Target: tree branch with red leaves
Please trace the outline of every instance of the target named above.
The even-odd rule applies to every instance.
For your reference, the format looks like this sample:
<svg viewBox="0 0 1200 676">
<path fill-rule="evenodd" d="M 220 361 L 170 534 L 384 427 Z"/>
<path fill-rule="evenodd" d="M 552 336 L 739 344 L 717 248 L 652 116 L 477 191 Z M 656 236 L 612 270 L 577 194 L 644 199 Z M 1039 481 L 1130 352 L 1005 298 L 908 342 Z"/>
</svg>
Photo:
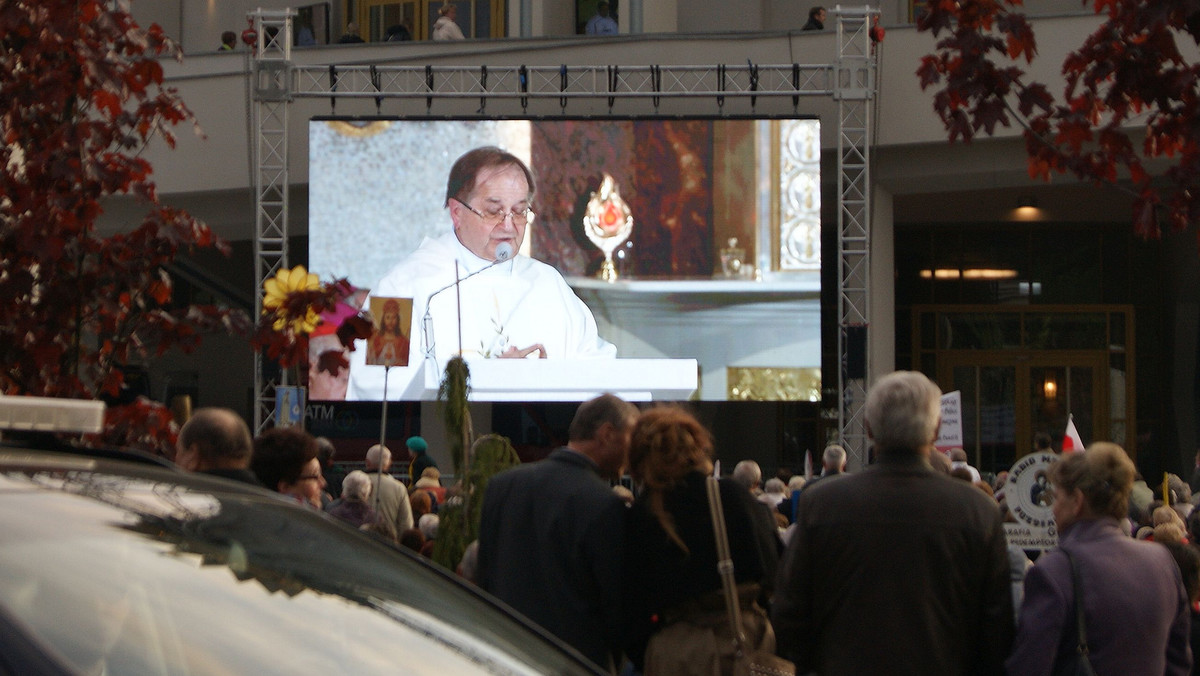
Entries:
<svg viewBox="0 0 1200 676">
<path fill-rule="evenodd" d="M 1184 59 L 1175 40 L 1182 38 L 1200 44 L 1200 4 L 1194 0 L 1092 0 L 1096 13 L 1103 18 L 1098 28 L 1063 61 L 1064 90 L 1056 95 L 1043 83 L 1029 81 L 1026 66 L 1038 55 L 1033 27 L 1019 10 L 1020 0 L 927 0 L 917 28 L 937 36 L 936 52 L 923 57 L 917 72 L 923 90 L 934 89 L 934 108 L 945 125 L 950 141 L 970 142 L 979 132 L 990 136 L 1015 122 L 1024 128 L 1030 177 L 1049 181 L 1056 172 L 1127 190 L 1134 196 L 1133 223 L 1135 232 L 1146 238 L 1161 236 L 1161 220 L 1175 230 L 1181 230 L 1200 216 L 1200 124 L 1200 66 Z M 1166 169 L 1156 174 L 1146 166 L 1153 161 L 1166 162 Z"/>
<path fill-rule="evenodd" d="M 81 398 L 114 398 L 123 391 L 125 366 L 140 364 L 173 348 L 191 351 L 205 332 L 221 330 L 247 334 L 251 325 L 243 313 L 219 306 L 185 305 L 173 301 L 173 282 L 166 268 L 178 255 L 205 248 L 226 249 L 203 222 L 158 202 L 150 164 L 138 154 L 155 138 L 174 147 L 173 126 L 193 120 L 192 114 L 173 90 L 164 86 L 160 57 L 181 54 L 156 24 L 143 30 L 121 4 L 96 0 L 10 0 L 0 4 L 0 206 L 0 393 Z M 125 409 L 110 406 L 106 432 L 92 440 L 162 451 L 173 444 L 174 430 L 165 406 L 141 399 Z M 145 217 L 122 234 L 98 237 L 95 226 L 107 198 L 130 195 L 146 207 Z"/>
</svg>

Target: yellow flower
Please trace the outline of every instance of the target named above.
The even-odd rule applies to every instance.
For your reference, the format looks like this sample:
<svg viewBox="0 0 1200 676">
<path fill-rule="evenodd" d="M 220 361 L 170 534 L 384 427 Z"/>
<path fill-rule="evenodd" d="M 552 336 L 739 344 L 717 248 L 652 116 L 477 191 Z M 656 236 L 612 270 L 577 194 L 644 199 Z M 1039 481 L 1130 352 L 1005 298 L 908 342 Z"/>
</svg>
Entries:
<svg viewBox="0 0 1200 676">
<path fill-rule="evenodd" d="M 280 269 L 275 276 L 264 281 L 263 285 L 265 293 L 263 304 L 264 310 L 275 310 L 284 305 L 289 294 L 298 291 L 318 290 L 320 286 L 318 275 L 308 273 L 303 265 L 298 265 L 290 270 Z"/>
<path fill-rule="evenodd" d="M 319 276 L 310 273 L 300 264 L 290 270 L 280 269 L 275 276 L 264 281 L 263 287 L 265 292 L 262 304 L 264 315 L 274 312 L 276 316 L 273 328 L 278 331 L 283 330 L 290 322 L 293 332 L 308 334 L 315 328 L 320 319 L 319 315 L 311 308 L 306 308 L 303 317 L 290 317 L 287 310 L 288 297 L 291 293 L 320 290 Z"/>
</svg>

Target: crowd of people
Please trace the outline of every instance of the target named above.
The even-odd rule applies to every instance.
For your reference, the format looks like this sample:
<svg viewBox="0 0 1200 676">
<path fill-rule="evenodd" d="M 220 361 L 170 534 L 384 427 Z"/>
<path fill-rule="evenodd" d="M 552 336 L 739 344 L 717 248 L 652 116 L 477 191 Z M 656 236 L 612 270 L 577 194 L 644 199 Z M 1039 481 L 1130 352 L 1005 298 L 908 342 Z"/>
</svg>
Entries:
<svg viewBox="0 0 1200 676">
<path fill-rule="evenodd" d="M 1190 674 L 1193 668 L 1193 620 L 1200 605 L 1200 512 L 1193 512 L 1191 487 L 1173 474 L 1157 500 L 1123 449 L 1105 441 L 1060 457 L 1045 474 L 1059 545 L 1045 552 L 1026 552 L 1005 542 L 1004 475 L 981 474 L 963 456 L 943 454 L 933 447 L 940 418 L 940 389 L 922 373 L 896 372 L 874 383 L 863 409 L 873 462 L 847 472 L 847 453 L 838 445 L 826 447 L 816 476 L 764 476 L 754 460 L 739 461 L 728 476 L 716 479 L 714 437 L 685 406 L 636 406 L 607 394 L 579 405 L 563 446 L 544 459 L 495 473 L 483 489 L 478 540 L 470 544 L 457 572 L 551 632 L 610 674 L 730 674 L 751 649 L 790 659 L 799 674 L 1070 674 L 1084 660 L 1098 674 Z M 329 462 L 318 440 L 295 428 L 272 429 L 254 438 L 231 411 L 201 408 L 181 430 L 176 460 L 185 469 L 263 485 L 428 556 L 437 534 L 438 508 L 457 488 L 442 484 L 424 438 L 410 438 L 409 485 L 390 476 L 391 451 L 379 445 L 368 450 L 366 468 L 341 476 L 339 496 L 329 495 Z M 628 473 L 633 491 L 619 481 Z"/>
<path fill-rule="evenodd" d="M 336 461 L 336 448 L 328 438 L 314 436 L 297 427 L 275 427 L 253 437 L 247 423 L 232 409 L 202 408 L 195 411 L 180 430 L 174 461 L 183 469 L 256 485 L 278 492 L 306 507 L 322 510 L 356 528 L 367 531 L 430 557 L 440 521 L 436 510 L 448 500 L 446 488 L 442 486 L 437 463 L 427 453 L 427 441 L 418 435 L 408 438 L 405 445 L 411 456 L 408 469 L 419 473 L 408 485 L 391 474 L 392 451 L 378 443 L 367 450 L 363 468 L 343 473 Z"/>
</svg>

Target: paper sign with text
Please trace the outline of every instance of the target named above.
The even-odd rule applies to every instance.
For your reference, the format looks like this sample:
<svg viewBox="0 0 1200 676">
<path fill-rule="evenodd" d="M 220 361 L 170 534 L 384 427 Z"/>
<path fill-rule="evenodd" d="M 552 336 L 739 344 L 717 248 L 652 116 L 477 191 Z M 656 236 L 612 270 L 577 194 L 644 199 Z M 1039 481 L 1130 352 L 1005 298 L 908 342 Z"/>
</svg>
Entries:
<svg viewBox="0 0 1200 676">
<path fill-rule="evenodd" d="M 936 447 L 939 451 L 946 452 L 949 448 L 963 447 L 963 441 L 961 409 L 961 403 L 962 399 L 960 390 L 942 394 L 941 401 L 941 421 L 936 442 Z"/>
</svg>

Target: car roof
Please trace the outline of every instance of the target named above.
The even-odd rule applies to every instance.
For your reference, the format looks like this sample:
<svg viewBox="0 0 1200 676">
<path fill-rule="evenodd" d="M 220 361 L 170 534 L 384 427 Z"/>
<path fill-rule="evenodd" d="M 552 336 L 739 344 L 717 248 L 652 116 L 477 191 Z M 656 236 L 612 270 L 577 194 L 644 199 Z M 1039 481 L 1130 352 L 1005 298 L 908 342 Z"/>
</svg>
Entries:
<svg viewBox="0 0 1200 676">
<path fill-rule="evenodd" d="M 79 621 L 87 599 L 110 597 L 147 631 L 158 635 L 172 633 L 175 654 L 163 648 L 154 658 L 165 664 L 184 659 L 190 634 L 200 631 L 207 637 L 209 657 L 233 672 L 277 671 L 281 664 L 305 656 L 306 671 L 325 660 L 333 671 L 394 673 L 404 646 L 404 661 L 425 660 L 431 673 L 601 673 L 572 649 L 439 566 L 261 488 L 113 454 L 89 455 L 62 449 L 48 451 L 0 442 L 0 609 L 34 641 L 77 643 L 90 627 L 75 628 L 73 637 L 57 625 Z M 134 651 L 126 660 L 150 659 Z M 141 635 L 137 644 L 160 644 Z M 66 649 L 66 662 L 81 666 Z M 296 620 L 311 613 L 311 624 Z"/>
</svg>

